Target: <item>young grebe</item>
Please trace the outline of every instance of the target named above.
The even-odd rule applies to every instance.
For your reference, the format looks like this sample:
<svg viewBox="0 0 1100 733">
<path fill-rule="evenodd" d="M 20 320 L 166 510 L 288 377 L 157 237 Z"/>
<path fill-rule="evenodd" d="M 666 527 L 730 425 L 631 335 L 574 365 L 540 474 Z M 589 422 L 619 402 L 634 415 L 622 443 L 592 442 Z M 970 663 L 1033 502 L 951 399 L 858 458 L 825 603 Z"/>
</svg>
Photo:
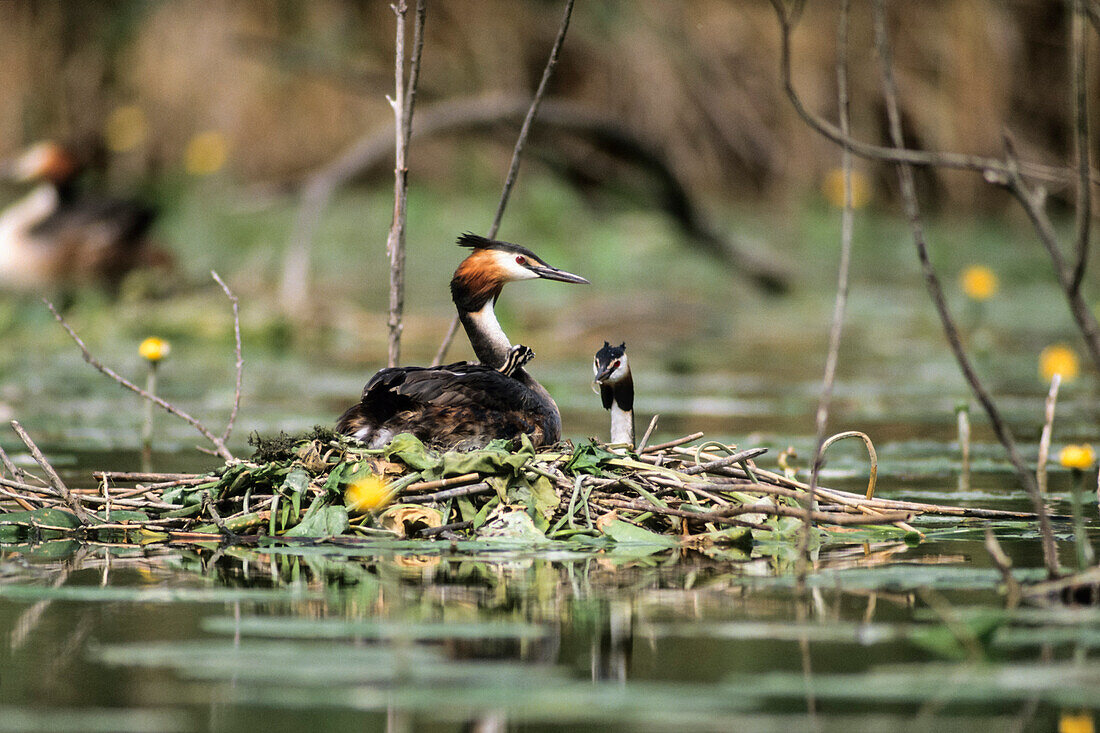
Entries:
<svg viewBox="0 0 1100 733">
<path fill-rule="evenodd" d="M 39 183 L 29 194 L 0 213 L 0 287 L 37 292 L 56 287 L 65 289 L 95 281 L 114 293 L 125 275 L 135 267 L 170 265 L 171 259 L 166 253 L 147 246 L 146 234 L 155 216 L 153 209 L 133 201 L 86 195 L 77 190 L 76 180 L 80 167 L 75 158 L 65 149 L 53 142 L 40 142 L 7 164 L 3 172 L 15 182 Z"/>
<path fill-rule="evenodd" d="M 599 387 L 603 405 L 611 414 L 610 442 L 634 445 L 634 420 L 633 409 L 634 389 L 632 377 L 625 350 L 625 342 L 618 346 L 611 346 L 606 340 L 603 347 L 596 353 L 593 364 L 596 383 Z"/>
<path fill-rule="evenodd" d="M 555 443 L 561 436 L 561 419 L 557 406 L 545 388 L 522 368 L 534 353 L 522 346 L 513 347 L 497 321 L 493 306 L 506 282 L 541 278 L 569 283 L 589 283 L 586 279 L 550 266 L 527 248 L 466 233 L 457 240 L 459 245 L 473 249 L 454 272 L 450 288 L 457 312 L 480 364 L 462 362 L 436 367 L 398 367 L 379 370 L 365 386 L 361 400 L 340 416 L 335 429 L 375 448 L 384 445 L 398 433 L 409 432 L 424 441 L 448 447 L 469 448 L 480 447 L 497 438 L 514 438 L 526 433 L 535 445 Z"/>
</svg>

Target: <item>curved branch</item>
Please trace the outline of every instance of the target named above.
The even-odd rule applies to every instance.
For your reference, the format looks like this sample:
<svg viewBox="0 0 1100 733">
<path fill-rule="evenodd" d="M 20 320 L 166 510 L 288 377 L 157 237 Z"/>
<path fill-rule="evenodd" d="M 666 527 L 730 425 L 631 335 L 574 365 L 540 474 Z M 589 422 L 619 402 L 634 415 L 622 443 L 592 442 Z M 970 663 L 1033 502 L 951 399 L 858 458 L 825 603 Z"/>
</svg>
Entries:
<svg viewBox="0 0 1100 733">
<path fill-rule="evenodd" d="M 898 164 L 948 168 L 978 172 L 987 178 L 1004 178 L 1008 173 L 1009 163 L 998 159 L 975 155 L 947 152 L 931 152 L 914 150 L 903 147 L 889 147 L 874 145 L 854 138 L 835 125 L 807 110 L 793 83 L 791 69 L 792 64 L 791 37 L 795 21 L 784 9 L 782 0 L 771 0 L 780 24 L 780 71 L 785 93 L 799 117 L 814 130 L 836 144 L 847 148 L 862 158 Z M 1072 180 L 1072 175 L 1062 168 L 1022 162 L 1021 167 L 1027 176 L 1049 183 L 1069 184 Z M 1096 182 L 1097 178 L 1092 176 L 1091 181 Z"/>
<path fill-rule="evenodd" d="M 1070 292 L 1076 294 L 1080 289 L 1087 265 L 1090 246 L 1091 210 L 1089 116 L 1086 86 L 1087 71 L 1084 0 L 1075 0 L 1073 7 L 1071 38 L 1071 59 L 1073 86 L 1074 134 L 1077 161 L 1076 242 L 1076 260 L 1070 285 Z"/>
<path fill-rule="evenodd" d="M 973 367 L 966 353 L 956 326 L 949 312 L 939 279 L 931 262 L 924 237 L 922 219 L 916 194 L 912 169 L 909 164 L 898 162 L 897 167 L 904 206 L 918 254 L 927 289 L 941 320 L 945 335 L 958 364 L 972 391 L 987 413 L 994 431 L 1004 447 L 1021 483 L 1028 492 L 1039 519 L 1044 562 L 1051 577 L 1057 577 L 1060 571 L 1050 522 L 1034 477 L 1023 462 L 1011 433 Z M 896 84 L 893 73 L 891 48 L 885 26 L 884 0 L 874 0 L 873 6 L 875 46 L 880 60 L 883 90 L 892 142 L 897 147 L 903 146 L 903 139 Z"/>
</svg>

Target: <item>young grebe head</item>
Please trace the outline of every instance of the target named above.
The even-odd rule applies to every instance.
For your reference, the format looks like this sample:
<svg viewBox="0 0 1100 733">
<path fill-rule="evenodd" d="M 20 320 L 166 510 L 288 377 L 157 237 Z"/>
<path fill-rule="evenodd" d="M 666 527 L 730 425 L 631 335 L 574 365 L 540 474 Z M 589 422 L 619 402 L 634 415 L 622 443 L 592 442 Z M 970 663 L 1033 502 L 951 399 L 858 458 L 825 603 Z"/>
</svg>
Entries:
<svg viewBox="0 0 1100 733">
<path fill-rule="evenodd" d="M 77 171 L 79 166 L 76 160 L 64 147 L 53 141 L 42 141 L 33 145 L 5 166 L 7 176 L 18 182 L 49 181 L 53 183 L 62 183 L 72 177 Z"/>
<path fill-rule="evenodd" d="M 605 341 L 603 347 L 596 353 L 593 364 L 596 384 L 614 386 L 631 375 L 625 350 L 625 342 L 615 347 Z"/>
</svg>

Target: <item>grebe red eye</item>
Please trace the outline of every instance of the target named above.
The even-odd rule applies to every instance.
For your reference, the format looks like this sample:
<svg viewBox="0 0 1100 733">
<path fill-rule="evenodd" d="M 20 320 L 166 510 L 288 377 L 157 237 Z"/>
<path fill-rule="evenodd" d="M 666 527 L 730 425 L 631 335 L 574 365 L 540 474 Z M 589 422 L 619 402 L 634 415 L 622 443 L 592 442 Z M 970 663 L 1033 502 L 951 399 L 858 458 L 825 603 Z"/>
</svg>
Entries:
<svg viewBox="0 0 1100 733">
<path fill-rule="evenodd" d="M 613 370 L 618 369 L 621 363 L 617 360 L 612 363 L 611 368 Z"/>
<path fill-rule="evenodd" d="M 527 264 L 527 260 L 524 256 L 520 255 L 516 256 L 515 260 L 517 264 L 521 265 L 525 265 Z"/>
</svg>

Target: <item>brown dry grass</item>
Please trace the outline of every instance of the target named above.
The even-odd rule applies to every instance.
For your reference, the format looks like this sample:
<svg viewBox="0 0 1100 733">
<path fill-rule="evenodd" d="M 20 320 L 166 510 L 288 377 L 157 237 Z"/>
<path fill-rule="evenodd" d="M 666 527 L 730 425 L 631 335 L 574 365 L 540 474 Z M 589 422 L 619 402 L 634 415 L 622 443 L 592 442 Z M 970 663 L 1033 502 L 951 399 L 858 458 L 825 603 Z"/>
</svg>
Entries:
<svg viewBox="0 0 1100 733">
<path fill-rule="evenodd" d="M 177 168 L 188 139 L 198 131 L 217 128 L 230 142 L 232 170 L 245 180 L 291 178 L 320 163 L 391 114 L 383 95 L 392 87 L 393 18 L 387 3 L 322 0 L 301 3 L 177 0 L 173 2 L 53 3 L 22 1 L 0 3 L 0 154 L 43 136 L 85 140 L 98 135 L 109 112 L 119 104 L 138 103 L 147 112 L 152 136 L 140 155 L 149 171 Z M 615 115 L 645 139 L 659 142 L 676 170 L 700 190 L 723 196 L 790 196 L 816 187 L 839 153 L 797 121 L 778 85 L 778 30 L 767 3 L 697 0 L 680 2 L 584 2 L 577 9 L 552 91 Z M 892 25 L 907 128 L 915 143 L 930 148 L 997 155 L 1005 128 L 1014 132 L 1025 155 L 1049 163 L 1063 160 L 1067 144 L 1065 7 L 1060 3 L 942 0 L 922 3 L 893 3 Z M 538 79 L 560 15 L 559 3 L 506 0 L 448 0 L 430 5 L 422 78 L 422 102 L 495 91 L 530 91 Z M 796 84 L 811 108 L 830 116 L 835 112 L 834 49 L 836 3 L 812 1 L 794 40 Z M 854 131 L 865 140 L 885 141 L 878 72 L 871 48 L 868 8 L 854 4 L 852 90 Z M 942 173 L 932 183 L 940 202 L 983 207 L 1001 200 L 972 175 Z M 422 177 L 447 171 L 446 154 L 436 146 L 432 160 L 416 159 Z"/>
</svg>

